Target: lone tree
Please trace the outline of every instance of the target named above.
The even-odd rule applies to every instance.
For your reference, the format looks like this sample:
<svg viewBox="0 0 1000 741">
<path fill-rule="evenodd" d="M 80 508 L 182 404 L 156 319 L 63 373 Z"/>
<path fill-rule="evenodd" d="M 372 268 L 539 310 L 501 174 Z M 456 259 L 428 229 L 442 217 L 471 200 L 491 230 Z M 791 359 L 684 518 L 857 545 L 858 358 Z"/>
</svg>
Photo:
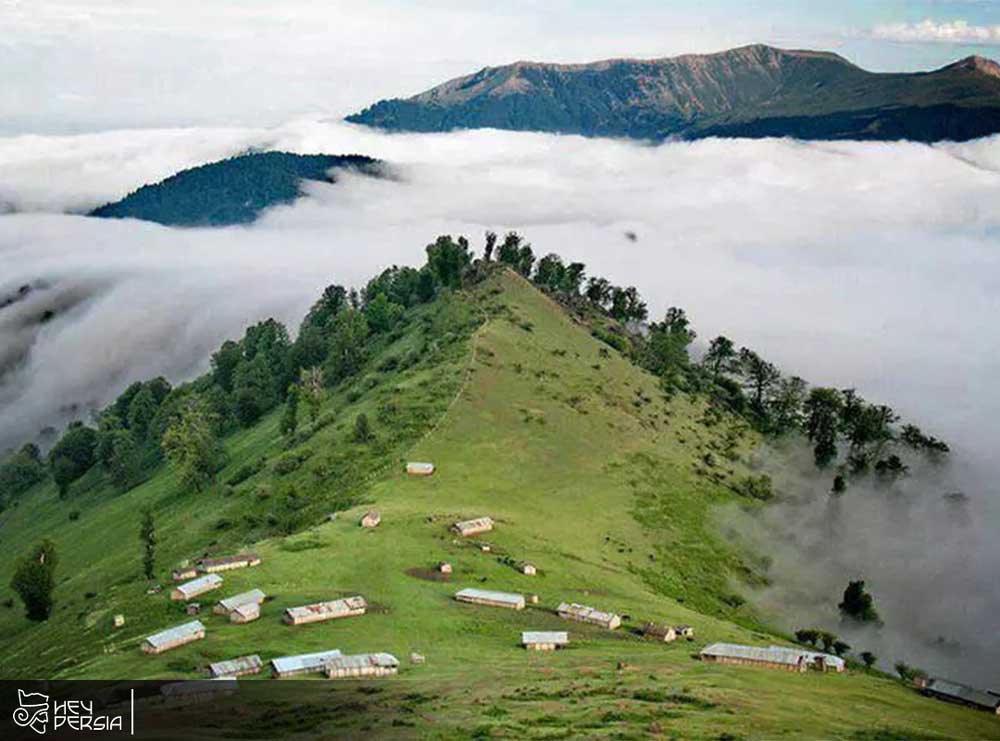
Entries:
<svg viewBox="0 0 1000 741">
<path fill-rule="evenodd" d="M 860 657 L 865 666 L 866 670 L 871 670 L 877 661 L 877 656 L 869 651 L 864 651 L 860 653 Z"/>
<path fill-rule="evenodd" d="M 144 574 L 147 579 L 153 579 L 155 568 L 155 554 L 156 540 L 154 519 L 151 510 L 147 509 L 143 511 L 140 533 L 140 539 L 143 545 L 144 552 L 143 557 L 143 564 Z"/>
<path fill-rule="evenodd" d="M 280 424 L 280 430 L 283 435 L 290 436 L 296 432 L 298 425 L 298 409 L 300 394 L 300 387 L 292 383 L 288 389 L 286 399 L 286 406 Z"/>
<path fill-rule="evenodd" d="M 11 581 L 11 586 L 19 595 L 24 604 L 26 617 L 33 621 L 44 621 L 50 617 L 53 607 L 53 599 L 52 594 L 55 582 L 54 574 L 58 559 L 54 543 L 47 539 L 40 543 L 26 556 L 19 560 Z"/>
<path fill-rule="evenodd" d="M 800 629 L 795 632 L 795 637 L 797 642 L 804 644 L 815 646 L 819 638 L 819 631 L 815 629 Z"/>
<path fill-rule="evenodd" d="M 842 602 L 837 605 L 843 617 L 862 623 L 880 623 L 880 617 L 874 605 L 874 598 L 865 589 L 865 584 L 864 580 L 850 581 L 844 592 Z"/>
<path fill-rule="evenodd" d="M 838 657 L 842 657 L 846 652 L 850 650 L 851 646 L 845 642 L 841 640 L 836 640 L 832 646 L 834 652 Z"/>
<path fill-rule="evenodd" d="M 353 435 L 354 441 L 358 443 L 367 443 L 374 439 L 374 434 L 370 426 L 367 416 L 363 412 L 356 417 Z"/>
</svg>

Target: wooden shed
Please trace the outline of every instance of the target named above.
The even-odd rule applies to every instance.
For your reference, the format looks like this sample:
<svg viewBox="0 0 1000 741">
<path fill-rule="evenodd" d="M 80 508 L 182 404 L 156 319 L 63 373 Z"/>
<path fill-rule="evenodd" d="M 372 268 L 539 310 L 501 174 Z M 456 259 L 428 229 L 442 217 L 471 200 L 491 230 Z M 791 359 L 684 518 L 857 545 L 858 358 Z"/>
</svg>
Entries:
<svg viewBox="0 0 1000 741">
<path fill-rule="evenodd" d="M 262 590 L 258 589 L 254 589 L 220 600 L 213 608 L 213 612 L 218 615 L 227 615 L 237 607 L 248 604 L 255 604 L 260 605 L 265 600 L 266 596 Z"/>
<path fill-rule="evenodd" d="M 200 621 L 195 620 L 152 635 L 146 638 L 142 645 L 142 650 L 148 654 L 158 654 L 205 638 L 205 627 Z"/>
<path fill-rule="evenodd" d="M 518 565 L 518 569 L 522 574 L 527 575 L 533 576 L 537 574 L 537 570 L 534 564 L 527 562 L 523 562 Z"/>
<path fill-rule="evenodd" d="M 172 580 L 176 582 L 183 581 L 195 578 L 198 574 L 197 569 L 193 566 L 186 566 L 172 571 Z"/>
<path fill-rule="evenodd" d="M 472 588 L 467 588 L 455 593 L 455 599 L 462 602 L 510 609 L 521 610 L 525 608 L 525 599 L 523 595 L 519 594 Z"/>
<path fill-rule="evenodd" d="M 665 624 L 659 624 L 651 622 L 647 622 L 643 628 L 643 635 L 645 638 L 661 642 L 671 642 L 677 639 L 677 634 L 673 626 Z"/>
<path fill-rule="evenodd" d="M 484 516 L 478 518 L 454 523 L 452 529 L 463 537 L 467 537 L 493 530 L 494 526 L 494 521 L 489 516 Z"/>
<path fill-rule="evenodd" d="M 259 655 L 248 655 L 233 659 L 210 664 L 209 669 L 210 676 L 213 678 L 234 677 L 257 674 L 261 672 L 263 665 Z"/>
<path fill-rule="evenodd" d="M 380 524 L 381 518 L 379 511 L 374 509 L 369 511 L 360 519 L 360 526 L 366 528 L 372 528 L 376 527 Z"/>
<path fill-rule="evenodd" d="M 568 633 L 563 631 L 527 631 L 522 633 L 521 643 L 526 649 L 542 651 L 552 651 L 566 646 L 569 642 Z"/>
<path fill-rule="evenodd" d="M 181 601 L 190 600 L 200 595 L 221 587 L 223 583 L 223 578 L 215 574 L 209 574 L 181 584 L 175 587 L 171 593 L 171 600 L 176 601 Z"/>
<path fill-rule="evenodd" d="M 367 603 L 362 596 L 353 596 L 351 597 L 286 609 L 283 618 L 284 622 L 291 625 L 297 625 L 324 621 L 362 615 L 366 613 Z"/>
<path fill-rule="evenodd" d="M 611 630 L 618 628 L 621 624 L 621 617 L 614 613 L 601 611 L 591 607 L 573 603 L 561 603 L 557 609 L 559 616 L 565 619 L 592 624 Z"/>
<path fill-rule="evenodd" d="M 335 649 L 319 652 L 281 657 L 271 660 L 272 675 L 277 678 L 284 678 L 309 673 L 324 671 L 327 663 L 333 658 L 341 655 L 341 651 Z"/>
<path fill-rule="evenodd" d="M 435 468 L 434 464 L 427 462 L 408 462 L 406 465 L 406 471 L 408 475 L 415 476 L 430 476 L 435 472 Z"/>
<path fill-rule="evenodd" d="M 678 638 L 682 637 L 688 640 L 693 640 L 695 635 L 694 627 L 682 624 L 675 626 L 675 631 Z"/>
<path fill-rule="evenodd" d="M 386 653 L 372 653 L 370 654 L 344 655 L 331 658 L 327 663 L 325 669 L 327 677 L 331 679 L 338 679 L 382 677 L 398 674 L 399 661 L 393 655 Z"/>
<path fill-rule="evenodd" d="M 450 574 L 454 571 L 451 563 L 442 561 L 438 563 L 437 569 L 440 573 L 445 574 Z"/>
<path fill-rule="evenodd" d="M 199 572 L 206 573 L 213 573 L 256 566 L 261 563 L 261 559 L 256 554 L 250 553 L 242 553 L 235 555 L 200 559 L 197 564 Z"/>
</svg>

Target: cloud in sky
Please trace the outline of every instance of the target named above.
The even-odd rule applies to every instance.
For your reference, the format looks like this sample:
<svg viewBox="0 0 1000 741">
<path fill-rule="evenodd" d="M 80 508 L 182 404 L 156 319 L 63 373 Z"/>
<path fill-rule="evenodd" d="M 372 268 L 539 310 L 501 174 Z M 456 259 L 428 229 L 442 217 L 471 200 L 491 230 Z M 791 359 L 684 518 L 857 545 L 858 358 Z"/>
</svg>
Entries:
<svg viewBox="0 0 1000 741">
<path fill-rule="evenodd" d="M 877 39 L 897 42 L 916 43 L 940 43 L 982 45 L 1000 45 L 1000 25 L 974 25 L 964 20 L 936 21 L 926 19 L 917 23 L 892 23 L 875 26 L 872 30 L 872 36 Z"/>
<path fill-rule="evenodd" d="M 685 306 L 703 341 L 722 332 L 814 383 L 855 387 L 955 445 L 957 459 L 972 462 L 952 483 L 969 495 L 968 517 L 994 529 L 998 518 L 995 420 L 1000 416 L 995 317 L 1000 315 L 1000 136 L 964 144 L 806 143 L 784 140 L 670 142 L 656 147 L 619 141 L 483 130 L 436 135 L 386 134 L 343 124 L 304 119 L 275 129 L 127 131 L 80 137 L 24 137 L 0 143 L 5 201 L 52 209 L 98 203 L 159 177 L 194 156 L 216 156 L 256 143 L 297 152 L 364 153 L 391 161 L 398 177 L 386 181 L 350 174 L 334 184 L 310 184 L 308 198 L 269 211 L 254 226 L 207 230 L 37 212 L 0 216 L 0 304 L 23 284 L 36 288 L 0 312 L 0 449 L 112 400 L 130 381 L 163 374 L 175 382 L 207 370 L 210 352 L 251 323 L 273 315 L 294 328 L 325 284 L 359 284 L 387 265 L 422 263 L 424 246 L 440 233 L 466 233 L 477 243 L 486 228 L 522 230 L 540 253 L 555 251 L 618 283 L 637 285 L 657 318 L 670 305 Z M 964 584 L 975 590 L 976 608 L 949 614 L 945 625 L 928 616 L 919 634 L 889 633 L 879 645 L 929 669 L 950 668 L 922 643 L 937 630 L 970 646 L 979 642 L 981 616 L 1000 612 L 994 573 L 998 555 L 979 532 L 937 530 L 939 485 L 913 492 L 906 512 L 853 490 L 849 495 L 865 502 L 838 522 L 851 531 L 834 554 L 815 556 L 816 539 L 783 545 L 775 560 L 778 584 L 797 592 L 801 576 L 782 565 L 816 562 L 814 587 L 802 604 L 841 588 L 829 574 L 859 573 L 871 577 L 889 614 L 920 608 L 902 597 L 922 582 L 894 581 L 895 539 L 881 537 L 906 523 L 921 547 L 942 553 L 932 584 Z M 804 538 L 821 532 L 828 482 L 791 482 L 813 496 L 788 512 Z M 995 643 L 967 660 L 985 671 L 1000 651 Z M 41 186 L 69 173 L 49 194 Z M 829 613 L 819 609 L 800 613 L 818 619 Z M 54 308 L 56 317 L 40 325 L 39 317 Z"/>
</svg>

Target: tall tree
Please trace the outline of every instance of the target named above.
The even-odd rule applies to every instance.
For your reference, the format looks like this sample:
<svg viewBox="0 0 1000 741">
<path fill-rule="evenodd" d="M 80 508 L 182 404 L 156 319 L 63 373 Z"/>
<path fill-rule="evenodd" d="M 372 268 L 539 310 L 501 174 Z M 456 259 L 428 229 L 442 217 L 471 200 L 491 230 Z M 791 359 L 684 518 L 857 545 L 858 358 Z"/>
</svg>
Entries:
<svg viewBox="0 0 1000 741">
<path fill-rule="evenodd" d="M 454 289 L 460 288 L 463 274 L 471 262 L 472 256 L 469 250 L 467 241 L 464 237 L 460 237 L 458 242 L 454 241 L 450 235 L 443 235 L 438 237 L 436 241 L 426 247 L 427 259 L 427 264 L 439 284 Z"/>
<path fill-rule="evenodd" d="M 33 621 L 43 621 L 48 619 L 53 609 L 53 593 L 55 585 L 55 571 L 58 559 L 54 543 L 47 539 L 34 547 L 31 552 L 18 561 L 10 585 L 19 595 L 25 607 L 26 618 Z"/>
<path fill-rule="evenodd" d="M 153 580 L 155 573 L 155 550 L 157 541 L 156 537 L 154 517 L 151 510 L 147 508 L 143 511 L 140 529 L 140 538 L 143 548 L 143 568 L 146 579 Z"/>
<path fill-rule="evenodd" d="M 497 234 L 492 231 L 487 231 L 485 234 L 485 245 L 483 258 L 485 262 L 491 262 L 497 241 Z"/>
<path fill-rule="evenodd" d="M 599 308 L 606 309 L 611 301 L 612 291 L 612 287 L 607 279 L 600 277 L 591 277 L 588 280 L 584 295 L 593 304 Z"/>
<path fill-rule="evenodd" d="M 840 413 L 843 406 L 842 396 L 836 389 L 817 387 L 811 390 L 804 404 L 804 409 L 806 416 L 806 430 L 808 438 L 814 445 L 814 456 L 817 466 L 824 467 L 837 458 L 837 437 Z"/>
<path fill-rule="evenodd" d="M 300 387 L 292 383 L 286 395 L 285 408 L 280 424 L 280 430 L 283 435 L 288 436 L 294 435 L 298 426 L 298 410 L 300 395 Z"/>
<path fill-rule="evenodd" d="M 850 581 L 843 594 L 843 600 L 837 605 L 842 616 L 861 623 L 880 623 L 880 617 L 874 605 L 874 597 L 865 590 L 865 580 Z"/>
<path fill-rule="evenodd" d="M 302 370 L 300 378 L 301 393 L 308 407 L 311 421 L 315 423 L 318 417 L 325 396 L 324 381 L 324 374 L 322 368 L 313 367 Z"/>
<path fill-rule="evenodd" d="M 164 434 L 161 445 L 169 461 L 178 469 L 182 483 L 199 491 L 214 480 L 216 471 L 221 461 L 221 452 L 215 429 L 215 417 L 203 400 L 195 395 L 190 395 L 184 401 L 178 413 L 173 417 Z"/>
<path fill-rule="evenodd" d="M 759 422 L 766 427 L 769 420 L 768 410 L 766 401 L 774 386 L 781 377 L 778 368 L 748 348 L 742 347 L 739 352 L 738 361 L 740 373 L 749 392 L 751 409 Z"/>
<path fill-rule="evenodd" d="M 702 362 L 716 381 L 722 373 L 732 371 L 736 358 L 735 344 L 728 338 L 724 336 L 718 336 L 711 341 Z"/>
<path fill-rule="evenodd" d="M 70 424 L 60 440 L 49 453 L 49 461 L 53 476 L 59 490 L 60 496 L 66 496 L 70 484 L 88 471 L 97 461 L 97 431 L 77 421 Z"/>
<path fill-rule="evenodd" d="M 326 377 L 334 382 L 338 382 L 355 373 L 360 369 L 367 355 L 367 340 L 369 333 L 368 323 L 363 313 L 353 308 L 340 313 L 334 322 L 331 338 L 331 347 L 326 366 Z"/>
</svg>

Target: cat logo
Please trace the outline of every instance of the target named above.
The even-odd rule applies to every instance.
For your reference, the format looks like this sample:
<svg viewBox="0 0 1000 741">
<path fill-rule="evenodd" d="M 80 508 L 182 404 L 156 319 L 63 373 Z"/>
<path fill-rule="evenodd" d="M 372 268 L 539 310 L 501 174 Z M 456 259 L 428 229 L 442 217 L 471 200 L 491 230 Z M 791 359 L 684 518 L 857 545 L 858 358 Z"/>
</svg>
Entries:
<svg viewBox="0 0 1000 741">
<path fill-rule="evenodd" d="M 27 693 L 22 690 L 18 689 L 18 699 L 20 707 L 13 712 L 13 719 L 16 725 L 23 728 L 30 728 L 40 735 L 46 733 L 49 716 L 49 697 L 41 693 Z"/>
</svg>

